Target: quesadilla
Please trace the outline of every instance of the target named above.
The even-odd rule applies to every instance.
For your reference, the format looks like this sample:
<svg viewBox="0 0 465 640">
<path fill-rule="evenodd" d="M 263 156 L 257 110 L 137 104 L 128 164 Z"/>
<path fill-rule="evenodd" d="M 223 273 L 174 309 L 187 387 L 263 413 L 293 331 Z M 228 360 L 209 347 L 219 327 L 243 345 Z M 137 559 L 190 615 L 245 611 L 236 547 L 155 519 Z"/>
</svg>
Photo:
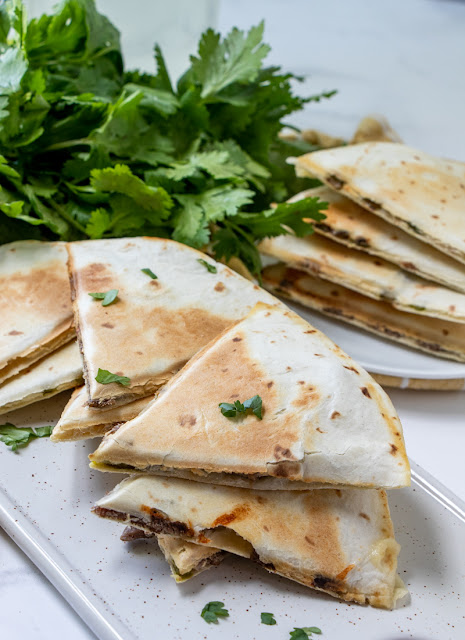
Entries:
<svg viewBox="0 0 465 640">
<path fill-rule="evenodd" d="M 160 392 L 139 416 L 105 437 L 96 452 L 90 456 L 96 469 L 124 472 L 143 471 L 156 474 L 193 478 L 199 481 L 267 489 L 307 489 L 309 484 L 393 488 L 409 485 L 410 475 L 400 421 L 387 395 L 369 375 L 328 338 L 289 309 L 259 304 L 247 317 L 213 341 L 184 367 Z M 219 403 L 226 403 L 237 408 L 236 416 L 225 415 Z M 247 399 L 256 412 L 248 414 L 241 406 Z M 257 403 L 262 405 L 260 417 Z"/>
<path fill-rule="evenodd" d="M 71 279 L 74 290 L 74 308 L 77 331 L 84 362 L 84 374 L 91 406 L 99 407 L 126 403 L 137 398 L 151 395 L 191 358 L 196 352 L 225 328 L 244 317 L 257 302 L 262 301 L 272 304 L 281 304 L 269 294 L 230 269 L 207 256 L 185 245 L 159 238 L 123 238 L 117 239 L 76 242 L 69 245 Z M 102 293 L 117 290 L 117 297 L 112 304 L 104 306 L 101 300 L 94 300 L 90 293 Z M 101 383 L 96 381 L 99 369 L 120 377 L 120 382 Z"/>
<path fill-rule="evenodd" d="M 297 269 L 305 271 L 354 290 L 372 298 L 390 302 L 395 308 L 408 312 L 455 322 L 465 322 L 465 295 L 415 276 L 382 259 L 344 247 L 323 237 L 314 235 L 301 238 L 289 235 L 262 240 L 259 246 L 261 252 Z"/>
<path fill-rule="evenodd" d="M 398 598 L 407 592 L 396 574 L 399 546 L 395 539 L 385 492 L 381 490 L 333 489 L 301 491 L 258 491 L 192 482 L 180 479 L 133 476 L 123 481 L 96 504 L 93 511 L 99 516 L 134 525 L 153 533 L 172 533 L 189 541 L 218 548 L 256 561 L 269 571 L 342 599 L 391 609 Z"/>
<path fill-rule="evenodd" d="M 79 350 L 75 340 L 61 347 L 38 362 L 23 370 L 17 375 L 9 379 L 0 386 L 0 414 L 20 408 L 41 400 L 45 399 L 76 386 L 82 384 L 82 365 Z"/>
<path fill-rule="evenodd" d="M 465 363 L 465 324 L 444 321 L 433 318 L 422 318 L 421 322 L 412 314 L 399 311 L 388 303 L 374 300 L 346 288 L 281 264 L 266 267 L 262 272 L 263 286 L 274 294 L 283 296 L 292 301 L 386 338 L 420 350 L 430 354 Z"/>
<path fill-rule="evenodd" d="M 126 405 L 98 409 L 88 406 L 88 398 L 85 386 L 81 386 L 74 391 L 53 431 L 50 439 L 55 442 L 62 441 L 71 441 L 97 437 L 101 437 L 117 425 L 124 423 L 136 417 L 153 398 L 141 398 Z"/>
<path fill-rule="evenodd" d="M 367 211 L 351 200 L 327 187 L 323 187 L 304 191 L 291 198 L 288 202 L 295 202 L 305 197 L 316 196 L 329 203 L 324 221 L 314 223 L 314 231 L 349 247 L 380 257 L 420 276 L 461 292 L 465 293 L 465 266 L 434 248 L 422 242 Z"/>
<path fill-rule="evenodd" d="M 10 243 L 0 247 L 0 383 L 70 341 L 74 336 L 73 319 L 70 290 L 67 271 L 67 253 L 63 242 L 42 242 L 29 240 Z"/>
<path fill-rule="evenodd" d="M 143 529 L 131 526 L 126 526 L 120 539 L 125 542 L 133 541 L 139 539 L 156 538 L 161 551 L 170 567 L 172 575 L 176 582 L 183 582 L 193 577 L 206 570 L 219 565 L 225 556 L 225 552 L 215 548 L 189 542 L 175 535 L 170 535 L 156 534 Z"/>
<path fill-rule="evenodd" d="M 465 207 L 465 164 L 434 157 L 401 144 L 385 142 L 368 142 L 360 144 L 309 153 L 296 159 L 295 169 L 299 177 L 317 177 L 330 186 L 391 223 L 460 261 L 465 263 L 465 237 L 463 219 Z"/>
</svg>

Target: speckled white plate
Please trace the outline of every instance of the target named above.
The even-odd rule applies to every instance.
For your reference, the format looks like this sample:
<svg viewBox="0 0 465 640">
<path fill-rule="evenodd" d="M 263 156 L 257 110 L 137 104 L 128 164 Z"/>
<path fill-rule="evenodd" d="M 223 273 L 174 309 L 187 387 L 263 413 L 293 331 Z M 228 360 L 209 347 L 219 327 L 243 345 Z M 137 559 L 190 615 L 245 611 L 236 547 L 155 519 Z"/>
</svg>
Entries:
<svg viewBox="0 0 465 640">
<path fill-rule="evenodd" d="M 458 640 L 465 637 L 465 507 L 460 501 L 414 465 L 412 488 L 390 492 L 390 502 L 397 538 L 402 546 L 398 572 L 409 587 L 411 598 L 393 612 L 343 603 L 267 572 L 253 563 L 231 556 L 219 567 L 181 585 L 176 585 L 154 543 L 146 541 L 126 545 L 118 540 L 122 529 L 118 524 L 99 519 L 89 512 L 92 504 L 121 479 L 119 475 L 102 473 L 88 469 L 87 456 L 98 445 L 96 440 L 79 443 L 54 444 L 43 438 L 14 454 L 0 443 L 0 524 L 58 589 L 101 640 L 198 640 L 202 639 L 285 640 L 294 626 L 319 626 L 327 640 L 400 640 L 405 637 L 420 640 Z M 67 393 L 1 418 L 19 425 L 55 424 L 67 398 Z M 223 601 L 231 616 L 217 625 L 207 625 L 199 615 L 204 604 L 212 600 Z M 262 611 L 274 612 L 278 625 L 271 627 L 259 624 Z"/>
</svg>

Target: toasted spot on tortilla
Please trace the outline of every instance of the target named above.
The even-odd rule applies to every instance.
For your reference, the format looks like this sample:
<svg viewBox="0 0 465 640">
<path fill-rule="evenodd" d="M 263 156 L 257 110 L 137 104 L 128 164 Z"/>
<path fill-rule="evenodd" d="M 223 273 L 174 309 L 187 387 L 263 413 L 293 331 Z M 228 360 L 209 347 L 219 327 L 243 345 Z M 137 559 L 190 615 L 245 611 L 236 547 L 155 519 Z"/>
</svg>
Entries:
<svg viewBox="0 0 465 640">
<path fill-rule="evenodd" d="M 371 398 L 371 396 L 367 388 L 365 387 L 361 387 L 360 389 L 365 396 L 369 398 Z"/>
<path fill-rule="evenodd" d="M 352 371 L 359 375 L 360 375 L 360 372 L 355 368 L 351 366 L 343 365 L 344 368 L 348 370 Z"/>
<path fill-rule="evenodd" d="M 366 514 L 362 512 L 361 513 L 360 511 L 359 516 L 367 520 L 368 521 L 370 521 L 370 517 Z"/>
<path fill-rule="evenodd" d="M 103 322 L 101 326 L 106 328 L 113 329 L 114 327 L 114 325 L 108 322 L 105 322 L 104 324 Z"/>
<path fill-rule="evenodd" d="M 23 335 L 23 332 L 21 331 L 13 330 L 9 332 L 8 335 L 13 335 L 11 336 L 19 335 Z"/>
<path fill-rule="evenodd" d="M 336 578 L 337 580 L 341 580 L 341 581 L 345 579 L 347 575 L 355 566 L 354 564 L 350 564 L 337 575 Z"/>
<path fill-rule="evenodd" d="M 231 341 L 235 342 L 239 342 L 243 339 L 239 337 L 236 337 Z"/>
<path fill-rule="evenodd" d="M 331 419 L 336 419 L 334 418 L 340 417 L 341 414 L 337 411 L 333 411 L 333 413 L 331 415 Z"/>
<path fill-rule="evenodd" d="M 289 478 L 294 477 L 298 477 L 301 471 L 299 463 L 283 461 L 276 464 L 270 465 L 270 474 L 276 477 Z"/>
<path fill-rule="evenodd" d="M 196 424 L 197 420 L 195 416 L 191 415 L 183 415 L 182 417 L 181 415 L 179 422 L 181 426 L 193 426 Z"/>
<path fill-rule="evenodd" d="M 218 282 L 215 286 L 214 289 L 215 291 L 220 292 L 224 291 L 225 290 L 225 286 L 222 282 Z"/>
<path fill-rule="evenodd" d="M 391 455 L 396 455 L 397 451 L 398 451 L 398 447 L 395 445 L 391 443 L 390 445 L 391 449 L 390 451 Z"/>
<path fill-rule="evenodd" d="M 250 511 L 250 506 L 246 504 L 237 507 L 230 513 L 223 514 L 214 520 L 212 527 L 220 526 L 225 526 L 229 524 L 234 521 L 244 518 Z"/>
<path fill-rule="evenodd" d="M 295 460 L 295 458 L 292 454 L 289 448 L 286 448 L 279 445 L 276 445 L 274 449 L 274 455 L 276 460 L 288 460 L 290 459 Z"/>
</svg>

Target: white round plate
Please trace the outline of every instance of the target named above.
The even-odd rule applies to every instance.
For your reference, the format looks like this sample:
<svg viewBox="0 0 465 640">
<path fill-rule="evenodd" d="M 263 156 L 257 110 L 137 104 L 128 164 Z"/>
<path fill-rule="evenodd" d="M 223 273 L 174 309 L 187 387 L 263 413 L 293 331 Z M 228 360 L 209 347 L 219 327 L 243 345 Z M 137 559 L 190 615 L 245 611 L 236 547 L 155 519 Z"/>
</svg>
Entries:
<svg viewBox="0 0 465 640">
<path fill-rule="evenodd" d="M 371 373 L 375 373 L 405 378 L 430 379 L 446 379 L 465 378 L 465 364 L 452 361 L 429 355 L 376 336 L 366 331 L 327 317 L 298 305 L 285 301 L 291 308 L 338 344 L 344 351 Z"/>
</svg>

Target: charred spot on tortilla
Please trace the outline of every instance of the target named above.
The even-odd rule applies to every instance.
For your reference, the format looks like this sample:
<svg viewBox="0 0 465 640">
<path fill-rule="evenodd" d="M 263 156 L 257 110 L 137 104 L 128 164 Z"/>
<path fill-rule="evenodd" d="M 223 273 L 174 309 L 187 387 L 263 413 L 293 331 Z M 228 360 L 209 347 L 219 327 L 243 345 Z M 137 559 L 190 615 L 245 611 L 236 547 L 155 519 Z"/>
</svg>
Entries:
<svg viewBox="0 0 465 640">
<path fill-rule="evenodd" d="M 371 398 L 371 396 L 367 388 L 365 387 L 361 387 L 360 389 L 365 396 L 369 398 Z"/>
<path fill-rule="evenodd" d="M 391 450 L 390 451 L 391 455 L 396 455 L 397 451 L 398 451 L 398 447 L 395 445 L 391 443 L 390 446 Z"/>
</svg>

